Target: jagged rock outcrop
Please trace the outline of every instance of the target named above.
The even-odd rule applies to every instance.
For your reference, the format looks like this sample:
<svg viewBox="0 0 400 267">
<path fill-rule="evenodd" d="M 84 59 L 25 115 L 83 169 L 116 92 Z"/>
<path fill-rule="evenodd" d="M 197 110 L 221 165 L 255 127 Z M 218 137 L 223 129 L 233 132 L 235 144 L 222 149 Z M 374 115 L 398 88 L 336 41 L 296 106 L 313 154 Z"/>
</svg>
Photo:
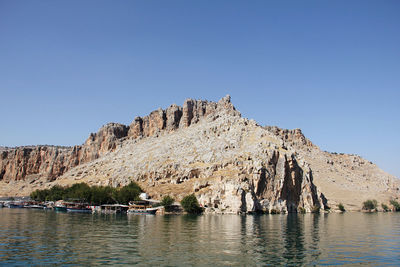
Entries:
<svg viewBox="0 0 400 267">
<path fill-rule="evenodd" d="M 152 112 L 147 116 L 143 117 L 136 117 L 129 127 L 128 136 L 132 138 L 145 137 L 149 137 L 154 135 L 163 131 L 171 132 L 180 128 L 186 128 L 193 124 L 198 123 L 203 118 L 212 115 L 218 116 L 219 112 L 234 114 L 240 114 L 234 107 L 231 102 L 230 96 L 228 95 L 220 100 L 218 103 L 200 100 L 187 99 L 184 103 L 182 108 L 174 104 L 169 107 L 165 110 L 161 109 L 161 108 Z"/>
<path fill-rule="evenodd" d="M 118 144 L 120 144 L 120 140 L 128 135 L 129 127 L 122 124 L 116 123 L 110 123 L 105 125 L 96 133 L 91 133 L 86 141 L 83 146 L 76 148 L 77 152 L 78 164 L 91 161 L 95 159 L 108 152 L 115 150 Z"/>
<path fill-rule="evenodd" d="M 285 143 L 289 143 L 292 146 L 297 147 L 295 148 L 302 147 L 314 147 L 314 144 L 304 136 L 301 130 L 302 129 L 291 129 L 293 130 L 287 129 L 282 129 L 278 127 L 274 126 L 265 126 L 265 130 L 266 129 L 275 135 L 281 138 Z"/>
<path fill-rule="evenodd" d="M 273 209 L 283 212 L 293 212 L 301 208 L 310 211 L 315 208 L 335 207 L 336 203 L 343 202 L 348 210 L 358 209 L 364 199 L 374 197 L 380 201 L 385 201 L 399 194 L 399 184 L 396 178 L 385 173 L 375 165 L 355 155 L 335 154 L 322 151 L 304 136 L 300 129 L 288 130 L 275 127 L 262 127 L 253 121 L 242 117 L 232 104 L 229 95 L 216 102 L 187 99 L 183 106 L 172 105 L 166 109 L 158 109 L 143 117 L 136 117 L 130 126 L 113 123 L 105 125 L 95 134 L 91 134 L 82 146 L 68 147 L 49 147 L 45 146 L 12 148 L 0 151 L 0 195 L 25 195 L 34 189 L 50 187 L 56 184 L 69 185 L 78 182 L 84 182 L 94 185 L 105 185 L 120 186 L 135 181 L 156 200 L 168 194 L 179 200 L 187 194 L 194 193 L 208 212 L 236 213 L 241 212 L 254 212 Z"/>
</svg>

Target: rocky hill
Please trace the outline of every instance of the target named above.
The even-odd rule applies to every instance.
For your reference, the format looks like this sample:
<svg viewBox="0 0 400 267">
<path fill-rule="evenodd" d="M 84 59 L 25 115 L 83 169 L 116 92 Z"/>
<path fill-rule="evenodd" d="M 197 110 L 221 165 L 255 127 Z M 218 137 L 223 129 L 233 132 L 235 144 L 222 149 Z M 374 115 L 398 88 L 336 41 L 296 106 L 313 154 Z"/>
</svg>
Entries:
<svg viewBox="0 0 400 267">
<path fill-rule="evenodd" d="M 276 209 L 290 212 L 303 208 L 309 212 L 314 208 L 336 208 L 336 204 L 343 203 L 348 210 L 360 209 L 362 201 L 372 197 L 383 203 L 398 196 L 400 184 L 398 179 L 384 172 L 375 165 L 355 155 L 330 153 L 322 151 L 303 135 L 300 129 L 287 130 L 276 127 L 262 127 L 252 120 L 242 118 L 227 96 L 216 102 L 187 99 L 183 106 L 172 105 L 165 110 L 159 109 L 142 118 L 137 116 L 129 126 L 113 123 L 105 125 L 95 134 L 91 134 L 83 145 L 72 147 L 43 146 L 8 148 L 0 151 L 0 195 L 28 195 L 33 189 L 50 187 L 56 184 L 67 185 L 79 182 L 85 182 L 95 185 L 126 185 L 132 180 L 138 182 L 153 198 L 158 199 L 167 194 L 172 195 L 179 200 L 185 195 L 194 192 L 203 206 L 209 211 L 234 213 Z"/>
</svg>

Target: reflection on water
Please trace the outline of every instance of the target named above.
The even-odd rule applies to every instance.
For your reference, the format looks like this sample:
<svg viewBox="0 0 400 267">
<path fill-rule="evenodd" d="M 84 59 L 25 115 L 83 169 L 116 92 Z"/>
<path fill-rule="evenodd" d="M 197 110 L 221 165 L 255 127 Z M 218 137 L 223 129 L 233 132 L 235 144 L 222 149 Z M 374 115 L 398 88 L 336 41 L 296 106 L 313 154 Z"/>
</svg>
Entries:
<svg viewBox="0 0 400 267">
<path fill-rule="evenodd" d="M 220 266 L 278 266 L 352 264 L 367 265 L 400 265 L 400 214 L 392 213 L 362 214 L 364 213 L 327 214 L 244 216 L 229 215 L 177 216 L 76 214 L 20 209 L 0 209 L 0 263 L 7 265 L 40 265 L 67 264 L 75 265 L 102 264 L 124 264 L 174 266 L 203 266 L 207 265 Z"/>
</svg>

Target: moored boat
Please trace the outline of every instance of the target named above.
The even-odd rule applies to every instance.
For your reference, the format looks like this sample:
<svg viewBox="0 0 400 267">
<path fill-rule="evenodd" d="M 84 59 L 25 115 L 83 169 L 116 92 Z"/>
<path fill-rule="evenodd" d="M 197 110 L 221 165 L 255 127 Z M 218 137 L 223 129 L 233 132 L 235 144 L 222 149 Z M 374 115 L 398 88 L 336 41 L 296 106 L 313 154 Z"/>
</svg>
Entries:
<svg viewBox="0 0 400 267">
<path fill-rule="evenodd" d="M 40 209 L 44 209 L 45 207 L 45 205 L 43 203 L 34 201 L 28 201 L 24 203 L 24 208 Z"/>
<path fill-rule="evenodd" d="M 47 208 L 43 205 L 42 205 L 38 204 L 40 205 L 35 204 L 27 206 L 27 208 L 38 209 L 44 209 Z"/>
<path fill-rule="evenodd" d="M 100 211 L 103 213 L 127 213 L 129 206 L 128 205 L 114 204 L 104 204 L 100 206 Z"/>
<path fill-rule="evenodd" d="M 24 206 L 25 206 L 23 202 L 9 202 L 8 205 L 9 208 L 24 208 Z"/>
<path fill-rule="evenodd" d="M 130 202 L 129 204 L 129 208 L 127 212 L 127 213 L 136 214 L 152 214 L 152 215 L 156 214 L 156 213 L 158 209 L 157 207 L 152 207 L 149 203 L 148 201 L 138 201 L 134 202 Z"/>
<path fill-rule="evenodd" d="M 66 206 L 67 212 L 72 212 L 87 213 L 91 213 L 93 212 L 92 209 L 88 207 L 88 204 L 82 203 L 66 203 Z"/>
<path fill-rule="evenodd" d="M 61 212 L 67 212 L 67 209 L 66 202 L 63 201 L 63 200 L 59 200 L 57 201 L 52 204 L 52 209 L 53 207 L 54 211 Z"/>
<path fill-rule="evenodd" d="M 63 212 L 67 212 L 67 207 L 65 206 L 54 206 L 54 210 L 56 211 Z"/>
</svg>

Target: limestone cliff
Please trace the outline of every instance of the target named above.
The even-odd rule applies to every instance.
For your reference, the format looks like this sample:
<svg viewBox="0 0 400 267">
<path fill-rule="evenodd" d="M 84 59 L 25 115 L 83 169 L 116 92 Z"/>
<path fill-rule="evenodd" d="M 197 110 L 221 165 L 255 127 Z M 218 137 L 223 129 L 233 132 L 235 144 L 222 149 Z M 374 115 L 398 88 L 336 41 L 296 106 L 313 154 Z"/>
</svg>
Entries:
<svg viewBox="0 0 400 267">
<path fill-rule="evenodd" d="M 150 113 L 150 115 L 143 118 L 139 117 L 135 118 L 131 125 L 127 126 L 117 123 L 109 123 L 105 125 L 96 133 L 91 133 L 87 140 L 83 145 L 71 147 L 45 146 L 30 146 L 11 148 L 1 147 L 0 170 L 0 180 L 8 181 L 17 180 L 28 180 L 31 182 L 40 177 L 46 177 L 49 182 L 53 180 L 68 170 L 80 164 L 89 162 L 98 158 L 106 153 L 114 151 L 127 137 L 132 138 L 147 137 L 158 134 L 162 131 L 166 131 L 170 132 L 181 127 L 184 128 L 196 123 L 203 117 L 212 113 L 216 113 L 223 108 L 227 108 L 234 112 L 238 113 L 230 102 L 230 97 L 221 99 L 219 103 L 189 99 L 185 101 L 183 108 L 176 105 L 172 105 L 165 110 L 159 109 Z"/>
<path fill-rule="evenodd" d="M 52 181 L 70 169 L 80 164 L 94 160 L 106 153 L 114 150 L 119 143 L 120 139 L 127 136 L 128 128 L 124 125 L 113 123 L 109 123 L 101 128 L 96 134 L 92 133 L 83 145 L 71 147 L 45 146 L 30 146 L 11 148 L 0 151 L 0 180 L 7 182 L 15 180 L 26 180 L 32 183 L 39 178 L 45 178 L 49 181 Z"/>
<path fill-rule="evenodd" d="M 385 173 L 376 166 L 357 156 L 323 152 L 302 134 L 301 129 L 287 130 L 276 127 L 262 127 L 253 121 L 241 117 L 228 96 L 217 102 L 187 99 L 183 106 L 172 105 L 165 110 L 159 109 L 152 112 L 147 116 L 135 118 L 129 126 L 113 123 L 105 125 L 95 134 L 91 134 L 83 145 L 72 147 L 53 147 L 45 146 L 12 148 L 0 150 L 0 183 L 2 195 L 24 195 L 37 188 L 49 187 L 56 184 L 66 185 L 78 182 L 85 182 L 95 185 L 123 185 L 135 180 L 154 198 L 158 199 L 167 194 L 173 195 L 178 200 L 187 194 L 194 192 L 203 206 L 209 211 L 234 213 L 276 209 L 285 212 L 297 211 L 300 207 L 308 211 L 316 207 L 326 208 L 333 207 L 341 201 L 348 209 L 358 209 L 364 199 L 373 197 L 383 202 L 398 195 L 399 184 L 396 178 Z"/>
</svg>

